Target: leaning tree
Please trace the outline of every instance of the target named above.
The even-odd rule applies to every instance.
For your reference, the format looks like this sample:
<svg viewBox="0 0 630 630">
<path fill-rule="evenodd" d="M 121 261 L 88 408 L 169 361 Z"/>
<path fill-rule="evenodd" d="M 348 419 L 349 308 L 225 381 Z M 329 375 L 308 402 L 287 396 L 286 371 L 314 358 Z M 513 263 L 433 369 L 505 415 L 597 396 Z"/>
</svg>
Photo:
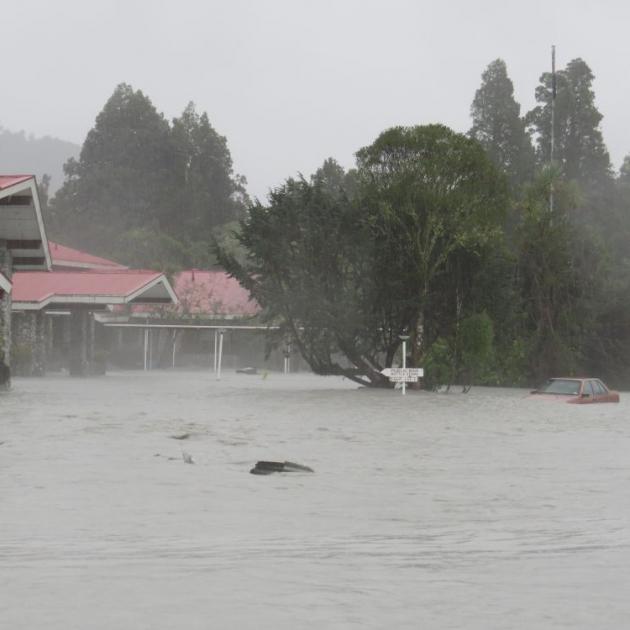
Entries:
<svg viewBox="0 0 630 630">
<path fill-rule="evenodd" d="M 499 226 L 506 200 L 506 182 L 477 142 L 440 125 L 394 128 L 383 133 L 373 144 L 358 151 L 358 167 L 351 197 L 336 185 L 333 191 L 323 178 L 290 180 L 270 194 L 268 204 L 255 203 L 241 222 L 237 238 L 248 254 L 242 262 L 218 246 L 218 257 L 223 266 L 246 287 L 263 308 L 266 319 L 278 325 L 279 335 L 290 336 L 316 374 L 342 374 L 364 385 L 389 385 L 379 371 L 393 362 L 403 331 L 412 334 L 412 357 L 417 365 L 425 349 L 433 297 L 454 287 L 448 279 L 455 260 L 460 260 L 462 277 L 473 269 L 500 231 Z M 463 283 L 452 291 L 455 300 L 463 300 Z"/>
</svg>

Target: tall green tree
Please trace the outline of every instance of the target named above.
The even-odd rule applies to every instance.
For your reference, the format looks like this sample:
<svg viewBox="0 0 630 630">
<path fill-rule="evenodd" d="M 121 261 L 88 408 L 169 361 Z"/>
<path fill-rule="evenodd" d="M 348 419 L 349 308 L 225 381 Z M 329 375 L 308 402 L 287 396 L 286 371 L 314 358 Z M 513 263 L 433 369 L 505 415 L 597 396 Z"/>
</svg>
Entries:
<svg viewBox="0 0 630 630">
<path fill-rule="evenodd" d="M 233 173 L 233 165 L 226 138 L 218 134 L 212 126 L 206 113 L 198 114 L 192 101 L 179 118 L 174 118 L 172 126 L 172 138 L 175 155 L 176 203 L 182 213 L 168 212 L 164 219 L 164 228 L 181 232 L 191 238 L 198 238 L 202 234 L 209 235 L 212 229 L 222 224 L 236 219 L 244 206 L 246 179 Z"/>
<path fill-rule="evenodd" d="M 170 191 L 173 185 L 173 153 L 171 149 L 169 124 L 142 92 L 126 84 L 119 84 L 96 119 L 95 125 L 88 133 L 78 160 L 70 159 L 64 166 L 66 180 L 51 202 L 54 236 L 64 242 L 72 242 L 97 251 L 103 251 L 126 230 L 142 226 L 154 228 L 159 226 L 159 218 L 170 203 Z"/>
<path fill-rule="evenodd" d="M 401 323 L 411 336 L 412 361 L 417 365 L 433 341 L 440 336 L 444 309 L 457 319 L 463 313 L 462 302 L 466 299 L 464 278 L 478 267 L 485 253 L 492 249 L 500 239 L 508 198 L 505 178 L 493 164 L 479 143 L 440 125 L 393 128 L 381 134 L 374 143 L 357 153 L 362 203 L 373 234 L 376 286 L 373 303 L 377 305 L 396 304 L 403 318 Z"/>
<path fill-rule="evenodd" d="M 142 92 L 120 83 L 97 117 L 94 128 L 88 133 L 78 160 L 71 159 L 65 165 L 66 180 L 51 202 L 51 234 L 60 241 L 110 256 L 118 256 L 121 262 L 151 264 L 161 243 L 168 244 L 159 258 L 169 268 L 190 264 L 207 265 L 214 261 L 209 254 L 209 244 L 216 229 L 239 216 L 246 196 L 244 178 L 234 174 L 226 140 L 213 129 L 206 114 L 198 114 L 192 103 L 171 125 Z"/>
<path fill-rule="evenodd" d="M 630 185 L 630 155 L 626 155 L 621 166 L 619 170 L 618 179 L 619 183 L 623 185 Z"/>
<path fill-rule="evenodd" d="M 534 151 L 530 137 L 526 129 L 525 121 L 520 115 L 520 105 L 515 101 L 513 84 L 508 75 L 505 62 L 501 59 L 497 59 L 490 63 L 482 75 L 482 84 L 476 93 L 471 106 L 471 116 L 473 123 L 468 134 L 482 145 L 495 165 L 505 172 L 513 186 L 519 186 L 532 177 L 534 168 Z"/>
<path fill-rule="evenodd" d="M 588 367 L 590 350 L 599 344 L 598 320 L 605 309 L 608 272 L 605 257 L 590 234 L 579 228 L 570 220 L 572 209 L 579 201 L 576 183 L 566 183 L 559 178 L 557 170 L 547 169 L 529 188 L 520 208 L 521 218 L 515 238 L 519 259 L 519 287 L 522 298 L 521 305 L 524 315 L 521 334 L 526 343 L 529 377 L 532 383 L 557 374 L 571 374 Z M 556 200 L 553 212 L 548 209 L 548 192 L 553 180 Z"/>
<path fill-rule="evenodd" d="M 311 177 L 311 183 L 321 183 L 332 195 L 345 194 L 352 198 L 356 195 L 358 185 L 356 169 L 351 169 L 347 171 L 333 158 L 327 158 Z"/>
<path fill-rule="evenodd" d="M 588 65 L 582 59 L 578 58 L 569 62 L 566 68 L 557 72 L 556 81 L 555 120 L 555 152 L 554 159 L 564 177 L 577 182 L 584 188 L 588 189 L 606 182 L 610 179 L 611 171 L 610 158 L 604 142 L 600 124 L 603 117 L 596 106 L 593 85 L 594 76 Z M 536 91 L 537 106 L 527 114 L 527 121 L 537 140 L 537 155 L 539 164 L 547 164 L 550 159 L 551 135 L 551 102 L 553 89 L 551 73 L 543 73 Z"/>
</svg>

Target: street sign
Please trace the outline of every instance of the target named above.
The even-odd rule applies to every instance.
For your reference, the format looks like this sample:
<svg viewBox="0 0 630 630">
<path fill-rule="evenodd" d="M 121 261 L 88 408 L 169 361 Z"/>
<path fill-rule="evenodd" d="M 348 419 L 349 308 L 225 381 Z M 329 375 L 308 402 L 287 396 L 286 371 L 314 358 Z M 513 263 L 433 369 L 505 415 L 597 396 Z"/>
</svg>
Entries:
<svg viewBox="0 0 630 630">
<path fill-rule="evenodd" d="M 419 378 L 423 377 L 423 368 L 384 368 L 381 372 L 384 376 L 388 377 L 391 382 L 417 382 Z"/>
</svg>

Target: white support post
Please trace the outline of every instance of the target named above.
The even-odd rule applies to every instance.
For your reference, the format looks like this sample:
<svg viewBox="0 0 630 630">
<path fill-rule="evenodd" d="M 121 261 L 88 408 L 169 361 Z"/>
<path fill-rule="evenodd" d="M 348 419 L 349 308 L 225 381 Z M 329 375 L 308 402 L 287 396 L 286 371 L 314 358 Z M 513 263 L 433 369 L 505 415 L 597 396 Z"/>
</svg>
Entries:
<svg viewBox="0 0 630 630">
<path fill-rule="evenodd" d="M 224 331 L 220 329 L 219 334 L 219 347 L 217 367 L 217 380 L 221 380 L 222 355 L 223 351 L 223 345 Z"/>
<path fill-rule="evenodd" d="M 148 370 L 147 369 L 148 361 L 148 335 L 149 331 L 147 327 L 144 330 L 144 371 Z"/>
<path fill-rule="evenodd" d="M 174 330 L 173 333 L 172 344 L 173 342 L 172 357 L 172 368 L 175 368 L 176 362 L 176 350 L 177 334 L 177 330 Z"/>
<path fill-rule="evenodd" d="M 217 371 L 217 363 L 218 341 L 218 330 L 215 329 L 214 334 L 214 353 L 213 358 L 214 362 L 213 366 L 213 370 L 216 375 Z"/>
<path fill-rule="evenodd" d="M 153 357 L 153 338 L 152 331 L 153 330 L 149 329 L 147 330 L 148 334 L 148 356 L 149 354 L 148 363 L 148 369 L 150 370 L 152 369 Z"/>
<path fill-rule="evenodd" d="M 402 368 L 405 369 L 406 367 L 406 340 L 402 340 Z M 406 382 L 404 379 L 402 382 L 402 396 L 406 395 Z"/>
</svg>

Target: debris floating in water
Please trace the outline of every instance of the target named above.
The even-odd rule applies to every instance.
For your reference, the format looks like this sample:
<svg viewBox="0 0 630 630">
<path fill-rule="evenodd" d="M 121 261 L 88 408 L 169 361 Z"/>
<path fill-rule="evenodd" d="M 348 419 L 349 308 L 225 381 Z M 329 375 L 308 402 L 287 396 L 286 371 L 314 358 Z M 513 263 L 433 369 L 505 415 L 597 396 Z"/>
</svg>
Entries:
<svg viewBox="0 0 630 630">
<path fill-rule="evenodd" d="M 252 375 L 254 375 L 258 374 L 258 369 L 255 367 L 245 367 L 236 370 L 236 373 Z"/>
<path fill-rule="evenodd" d="M 182 458 L 185 463 L 189 464 L 193 464 L 195 463 L 192 456 L 187 452 L 186 451 L 182 451 Z"/>
<path fill-rule="evenodd" d="M 307 466 L 287 461 L 283 462 L 269 461 L 258 461 L 255 466 L 250 471 L 251 474 L 260 475 L 267 475 L 276 472 L 307 472 L 314 473 L 313 469 Z"/>
<path fill-rule="evenodd" d="M 171 438 L 177 440 L 183 440 L 187 439 L 192 435 L 189 433 L 183 433 L 181 434 L 168 436 Z"/>
</svg>

